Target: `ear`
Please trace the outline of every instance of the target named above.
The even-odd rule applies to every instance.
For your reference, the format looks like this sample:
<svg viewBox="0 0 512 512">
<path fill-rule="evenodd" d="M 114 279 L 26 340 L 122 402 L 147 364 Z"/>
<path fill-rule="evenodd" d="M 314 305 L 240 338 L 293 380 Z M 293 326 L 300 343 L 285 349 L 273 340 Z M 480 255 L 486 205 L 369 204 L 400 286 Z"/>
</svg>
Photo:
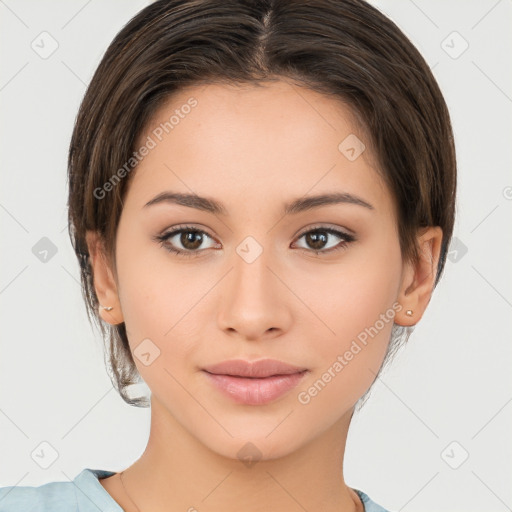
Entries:
<svg viewBox="0 0 512 512">
<path fill-rule="evenodd" d="M 100 307 L 99 310 L 100 317 L 106 322 L 112 325 L 121 324 L 124 320 L 121 310 L 117 287 L 112 270 L 109 265 L 102 240 L 98 233 L 93 231 L 87 231 L 86 238 L 93 274 L 94 286 L 99 303 L 104 306 L 108 307 L 112 307 L 112 310 L 108 311 Z"/>
<path fill-rule="evenodd" d="M 402 283 L 397 301 L 404 307 L 395 315 L 395 321 L 398 325 L 407 326 L 415 325 L 421 318 L 430 300 L 434 287 L 442 240 L 442 229 L 438 226 L 431 226 L 420 230 L 419 229 L 418 242 L 420 249 L 420 258 L 418 264 L 408 263 L 404 269 L 402 276 Z M 412 310 L 413 314 L 410 316 L 406 314 L 406 310 Z"/>
</svg>

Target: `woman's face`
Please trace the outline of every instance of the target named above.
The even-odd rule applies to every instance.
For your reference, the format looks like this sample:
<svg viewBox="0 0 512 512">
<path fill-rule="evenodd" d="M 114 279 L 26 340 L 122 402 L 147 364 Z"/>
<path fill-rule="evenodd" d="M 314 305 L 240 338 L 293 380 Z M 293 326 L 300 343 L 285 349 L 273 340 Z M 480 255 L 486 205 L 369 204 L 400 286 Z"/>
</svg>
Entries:
<svg viewBox="0 0 512 512">
<path fill-rule="evenodd" d="M 149 148 L 133 174 L 117 232 L 117 291 L 120 306 L 137 368 L 152 392 L 152 407 L 216 452 L 234 458 L 244 442 L 252 442 L 266 458 L 274 458 L 293 451 L 350 418 L 354 404 L 371 385 L 386 353 L 404 275 L 392 197 L 372 166 L 368 141 L 352 121 L 348 110 L 337 101 L 310 90 L 280 81 L 263 87 L 212 85 L 182 89 L 154 118 L 136 146 Z M 232 397 L 218 389 L 203 368 L 230 359 L 258 360 L 270 357 L 307 370 L 295 386 L 279 396 L 257 405 Z M 188 206 L 169 200 L 151 201 L 165 193 L 191 195 Z M 315 196 L 358 197 L 353 201 L 311 201 Z M 186 227 L 189 231 L 175 233 L 162 243 L 156 238 Z M 206 199 L 222 207 L 212 212 Z M 186 251 L 184 255 L 173 254 L 170 248 Z"/>
</svg>

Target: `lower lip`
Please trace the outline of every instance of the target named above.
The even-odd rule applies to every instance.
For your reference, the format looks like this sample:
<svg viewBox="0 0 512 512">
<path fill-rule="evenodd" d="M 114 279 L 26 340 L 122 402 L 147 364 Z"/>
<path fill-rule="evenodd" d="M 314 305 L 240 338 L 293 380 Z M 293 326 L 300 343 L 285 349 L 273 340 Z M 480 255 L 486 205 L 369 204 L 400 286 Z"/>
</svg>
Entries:
<svg viewBox="0 0 512 512">
<path fill-rule="evenodd" d="M 273 401 L 297 386 L 307 372 L 305 371 L 298 373 L 286 375 L 280 375 L 263 378 L 248 378 L 214 374 L 204 371 L 204 372 L 213 384 L 221 391 L 238 403 L 249 405 L 262 405 Z"/>
</svg>

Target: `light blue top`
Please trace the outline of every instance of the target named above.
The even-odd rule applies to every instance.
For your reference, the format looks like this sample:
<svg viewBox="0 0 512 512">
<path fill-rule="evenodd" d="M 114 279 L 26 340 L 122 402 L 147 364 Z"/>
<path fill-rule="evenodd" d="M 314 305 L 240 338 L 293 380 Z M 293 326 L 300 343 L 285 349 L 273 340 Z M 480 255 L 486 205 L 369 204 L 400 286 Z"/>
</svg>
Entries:
<svg viewBox="0 0 512 512">
<path fill-rule="evenodd" d="M 14 486 L 0 487 L 0 512 L 125 512 L 97 480 L 114 475 L 115 472 L 103 470 L 85 468 L 77 475 L 73 481 L 55 482 L 47 483 L 37 487 L 33 486 Z M 360 497 L 366 512 L 389 512 L 371 500 L 366 494 L 354 488 Z"/>
</svg>

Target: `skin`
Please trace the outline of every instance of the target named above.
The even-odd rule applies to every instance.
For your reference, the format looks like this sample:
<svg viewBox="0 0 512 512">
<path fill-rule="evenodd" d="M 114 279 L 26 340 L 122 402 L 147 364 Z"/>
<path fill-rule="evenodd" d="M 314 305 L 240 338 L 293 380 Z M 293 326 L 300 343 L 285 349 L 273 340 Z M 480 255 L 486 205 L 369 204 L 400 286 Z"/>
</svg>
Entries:
<svg viewBox="0 0 512 512">
<path fill-rule="evenodd" d="M 401 259 L 394 202 L 376 171 L 370 145 L 347 107 L 333 99 L 283 80 L 259 86 L 202 85 L 183 89 L 158 111 L 139 143 L 193 95 L 199 103 L 138 165 L 126 197 L 116 237 L 116 269 L 102 255 L 102 245 L 93 231 L 87 234 L 99 304 L 114 306 L 110 313 L 100 309 L 103 320 L 113 325 L 125 321 L 132 351 L 147 337 L 160 349 L 160 356 L 147 366 L 134 356 L 139 372 L 151 390 L 151 429 L 146 451 L 123 475 L 129 498 L 116 475 L 99 481 L 126 512 L 139 510 L 158 512 L 197 510 L 213 512 L 321 510 L 327 512 L 364 510 L 355 492 L 344 481 L 342 464 L 349 425 L 356 403 L 373 382 L 383 360 L 389 342 L 393 321 L 388 322 L 368 343 L 308 404 L 301 404 L 296 396 L 317 381 L 364 329 L 373 325 L 396 302 L 403 306 L 393 319 L 399 325 L 413 325 L 420 320 L 432 294 L 442 237 L 440 227 L 428 227 L 417 233 L 423 256 L 416 266 Z M 268 405 L 239 405 L 213 388 L 200 368 L 232 358 L 260 359 L 269 357 L 309 369 L 300 386 Z M 184 223 L 207 232 L 195 258 L 177 257 L 151 238 Z M 283 217 L 283 204 L 303 196 L 337 191 L 355 194 L 374 206 L 373 210 L 352 204 L 334 204 Z M 304 233 L 320 225 L 353 232 L 358 239 L 339 251 L 317 255 Z M 143 208 L 148 201 L 165 190 L 211 197 L 224 204 L 228 215 L 218 215 L 169 202 Z M 338 150 L 338 145 L 351 133 L 366 143 L 366 150 L 353 162 Z M 248 235 L 252 236 L 264 250 L 250 265 L 235 250 Z M 261 459 L 250 468 L 241 462 L 236 453 L 249 441 L 261 452 Z M 320 252 L 340 244 L 341 238 L 329 234 Z M 166 242 L 184 250 L 179 234 Z M 406 308 L 414 311 L 413 318 L 405 314 Z"/>
</svg>

